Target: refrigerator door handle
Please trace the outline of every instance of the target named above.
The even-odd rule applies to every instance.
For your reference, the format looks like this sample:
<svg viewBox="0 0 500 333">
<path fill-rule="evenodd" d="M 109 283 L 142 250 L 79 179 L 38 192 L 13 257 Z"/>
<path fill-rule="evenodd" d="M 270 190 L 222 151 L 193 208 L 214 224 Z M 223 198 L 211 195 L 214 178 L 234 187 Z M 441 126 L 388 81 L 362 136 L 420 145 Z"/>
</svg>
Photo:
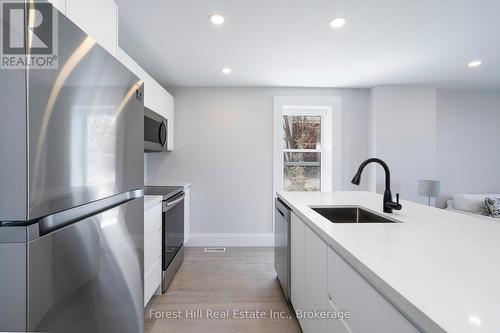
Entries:
<svg viewBox="0 0 500 333">
<path fill-rule="evenodd" d="M 143 196 L 144 190 L 142 189 L 135 190 L 123 193 L 99 200 L 67 210 L 42 218 L 38 223 L 39 227 L 40 236 L 43 236 L 76 222 L 123 204 L 124 203 Z"/>
</svg>

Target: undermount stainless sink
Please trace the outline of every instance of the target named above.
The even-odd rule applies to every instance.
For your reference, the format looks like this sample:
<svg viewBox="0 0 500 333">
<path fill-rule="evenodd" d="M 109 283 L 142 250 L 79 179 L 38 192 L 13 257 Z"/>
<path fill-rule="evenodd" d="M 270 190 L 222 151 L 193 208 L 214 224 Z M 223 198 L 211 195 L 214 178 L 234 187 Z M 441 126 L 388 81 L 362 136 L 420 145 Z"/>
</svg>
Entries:
<svg viewBox="0 0 500 333">
<path fill-rule="evenodd" d="M 371 212 L 362 208 L 356 207 L 323 207 L 319 208 L 315 207 L 310 207 L 315 211 L 333 223 L 399 223 L 399 221 L 392 220 Z"/>
</svg>

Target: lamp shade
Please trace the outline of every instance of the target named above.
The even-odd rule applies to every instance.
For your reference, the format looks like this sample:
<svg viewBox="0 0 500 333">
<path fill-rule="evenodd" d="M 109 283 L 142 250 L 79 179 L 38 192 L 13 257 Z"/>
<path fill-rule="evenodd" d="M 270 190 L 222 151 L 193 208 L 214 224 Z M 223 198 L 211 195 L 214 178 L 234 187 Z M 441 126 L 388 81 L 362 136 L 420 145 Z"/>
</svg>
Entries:
<svg viewBox="0 0 500 333">
<path fill-rule="evenodd" d="M 434 198 L 438 196 L 440 191 L 440 181 L 432 180 L 419 180 L 418 187 L 418 192 L 420 196 L 432 197 Z"/>
</svg>

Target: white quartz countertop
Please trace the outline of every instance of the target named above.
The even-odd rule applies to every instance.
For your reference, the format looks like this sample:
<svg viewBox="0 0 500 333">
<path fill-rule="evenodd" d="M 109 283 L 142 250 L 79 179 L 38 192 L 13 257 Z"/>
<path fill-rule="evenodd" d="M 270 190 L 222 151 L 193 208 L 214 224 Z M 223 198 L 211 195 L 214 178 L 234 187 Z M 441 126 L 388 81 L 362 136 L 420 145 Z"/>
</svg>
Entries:
<svg viewBox="0 0 500 333">
<path fill-rule="evenodd" d="M 293 193 L 278 193 L 279 197 L 306 223 L 397 308 L 425 332 L 500 332 L 500 224 L 483 219 L 405 201 L 401 202 L 403 209 L 392 214 L 382 213 L 382 196 L 371 192 L 297 192 Z M 356 223 L 334 224 L 314 211 L 308 206 L 359 206 L 402 222 L 398 223 Z"/>
</svg>

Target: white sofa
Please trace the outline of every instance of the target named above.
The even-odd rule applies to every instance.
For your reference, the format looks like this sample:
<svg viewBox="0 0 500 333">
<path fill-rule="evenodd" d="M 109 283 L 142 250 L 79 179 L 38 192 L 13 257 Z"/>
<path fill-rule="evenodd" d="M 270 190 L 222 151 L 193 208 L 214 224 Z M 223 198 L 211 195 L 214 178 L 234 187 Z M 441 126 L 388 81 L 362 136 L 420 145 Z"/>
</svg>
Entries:
<svg viewBox="0 0 500 333">
<path fill-rule="evenodd" d="M 485 204 L 485 198 L 488 197 L 496 198 L 500 198 L 500 194 L 496 193 L 484 194 L 471 194 L 461 193 L 454 195 L 452 200 L 448 200 L 446 209 L 452 211 L 472 216 L 484 218 L 484 219 L 497 222 L 500 222 L 500 218 L 494 218 L 490 216 L 487 208 Z"/>
</svg>

